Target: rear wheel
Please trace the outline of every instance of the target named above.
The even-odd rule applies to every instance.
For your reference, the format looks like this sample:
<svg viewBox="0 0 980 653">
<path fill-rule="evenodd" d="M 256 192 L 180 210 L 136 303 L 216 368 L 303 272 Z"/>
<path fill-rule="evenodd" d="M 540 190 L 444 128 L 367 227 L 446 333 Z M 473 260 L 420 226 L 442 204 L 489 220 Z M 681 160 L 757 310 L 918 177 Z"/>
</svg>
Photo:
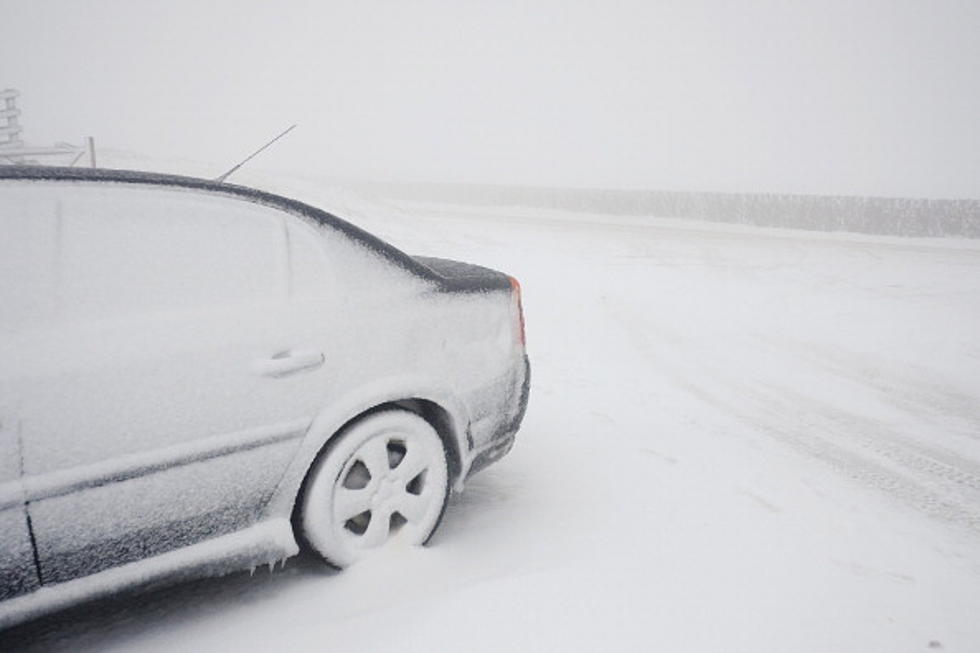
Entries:
<svg viewBox="0 0 980 653">
<path fill-rule="evenodd" d="M 448 469 L 446 452 L 440 437 L 428 422 L 411 412 L 394 409 L 371 414 L 349 427 L 321 453 L 309 473 L 301 499 L 298 525 L 302 536 L 309 546 L 331 564 L 342 567 L 361 559 L 388 542 L 397 541 L 415 545 L 425 544 L 438 525 L 448 497 Z"/>
</svg>

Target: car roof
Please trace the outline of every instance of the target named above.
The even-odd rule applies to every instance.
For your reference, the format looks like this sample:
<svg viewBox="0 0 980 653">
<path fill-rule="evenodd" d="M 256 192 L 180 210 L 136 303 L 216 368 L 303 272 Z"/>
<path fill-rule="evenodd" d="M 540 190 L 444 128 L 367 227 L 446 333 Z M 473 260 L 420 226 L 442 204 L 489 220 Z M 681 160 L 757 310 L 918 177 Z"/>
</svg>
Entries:
<svg viewBox="0 0 980 653">
<path fill-rule="evenodd" d="M 199 190 L 208 193 L 234 196 L 256 203 L 276 208 L 308 219 L 339 231 L 352 240 L 400 267 L 426 280 L 436 280 L 431 270 L 405 253 L 370 233 L 332 214 L 300 201 L 244 186 L 187 176 L 141 171 L 99 168 L 80 168 L 14 165 L 10 166 L 0 166 L 0 180 L 57 181 L 86 181 L 159 186 Z"/>
</svg>

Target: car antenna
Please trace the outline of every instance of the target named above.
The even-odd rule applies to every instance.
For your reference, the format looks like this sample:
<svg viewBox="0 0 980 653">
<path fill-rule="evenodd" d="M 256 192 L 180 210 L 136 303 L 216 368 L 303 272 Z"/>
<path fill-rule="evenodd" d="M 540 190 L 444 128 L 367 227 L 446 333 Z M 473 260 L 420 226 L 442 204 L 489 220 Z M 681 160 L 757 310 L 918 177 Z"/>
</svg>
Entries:
<svg viewBox="0 0 980 653">
<path fill-rule="evenodd" d="M 222 183 L 232 174 L 253 158 L 294 129 L 298 125 L 294 124 L 285 130 L 266 143 L 242 161 L 223 174 L 214 179 L 215 182 Z"/>
</svg>

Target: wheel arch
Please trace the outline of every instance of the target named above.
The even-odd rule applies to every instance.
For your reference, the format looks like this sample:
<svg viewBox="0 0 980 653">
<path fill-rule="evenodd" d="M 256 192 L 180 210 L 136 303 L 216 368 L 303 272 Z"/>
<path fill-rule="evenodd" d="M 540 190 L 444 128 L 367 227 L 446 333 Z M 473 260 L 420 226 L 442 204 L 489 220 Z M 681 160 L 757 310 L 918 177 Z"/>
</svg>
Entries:
<svg viewBox="0 0 980 653">
<path fill-rule="evenodd" d="M 411 412 L 421 417 L 433 427 L 446 447 L 450 486 L 454 487 L 465 474 L 467 463 L 465 452 L 469 450 L 468 422 L 461 404 L 450 395 L 442 395 L 431 393 L 400 393 L 382 401 L 367 405 L 363 404 L 352 410 L 323 413 L 314 419 L 284 475 L 266 506 L 264 518 L 284 517 L 292 519 L 308 473 L 320 454 L 324 451 L 348 428 L 371 414 L 394 408 Z"/>
</svg>

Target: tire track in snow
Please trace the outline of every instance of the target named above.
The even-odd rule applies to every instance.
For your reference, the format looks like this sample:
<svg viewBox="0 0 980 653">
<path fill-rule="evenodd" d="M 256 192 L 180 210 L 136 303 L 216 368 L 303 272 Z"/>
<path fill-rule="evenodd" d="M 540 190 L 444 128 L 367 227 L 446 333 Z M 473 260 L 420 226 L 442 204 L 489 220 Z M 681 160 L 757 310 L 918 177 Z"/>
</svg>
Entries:
<svg viewBox="0 0 980 653">
<path fill-rule="evenodd" d="M 608 306 L 619 329 L 637 345 L 637 352 L 650 361 L 645 367 L 667 376 L 678 386 L 725 416 L 733 418 L 751 432 L 762 434 L 829 465 L 843 475 L 934 518 L 964 527 L 980 535 L 980 469 L 974 461 L 958 459 L 950 453 L 924 448 L 888 429 L 878 420 L 855 414 L 793 390 L 788 385 L 761 387 L 757 381 L 731 373 L 741 368 L 737 361 L 721 360 L 726 353 L 716 347 L 706 347 L 713 355 L 712 360 L 704 360 L 701 345 L 691 349 L 691 340 L 663 323 L 644 320 L 644 314 L 617 297 Z M 799 357 L 778 348 L 777 353 L 799 366 Z M 800 422 L 800 405 L 811 407 L 803 414 L 810 419 Z M 823 382 L 826 372 L 820 370 L 811 381 Z"/>
<path fill-rule="evenodd" d="M 846 351 L 818 343 L 804 342 L 787 338 L 779 341 L 779 347 L 789 347 L 813 364 L 820 366 L 834 374 L 875 389 L 882 399 L 900 409 L 920 415 L 924 414 L 948 422 L 950 418 L 961 421 L 965 427 L 957 430 L 963 435 L 973 440 L 980 440 L 980 397 L 952 389 L 953 383 L 947 379 L 936 378 L 936 374 L 926 369 L 909 370 L 909 364 L 900 365 L 891 361 L 856 352 Z M 775 346 L 771 337 L 768 341 L 759 341 L 766 346 Z M 859 362 L 859 366 L 854 365 L 855 360 Z"/>
<path fill-rule="evenodd" d="M 980 476 L 955 465 L 937 459 L 934 452 L 924 452 L 875 421 L 846 413 L 839 408 L 825 404 L 819 407 L 812 399 L 780 387 L 776 393 L 751 390 L 747 393 L 760 408 L 770 405 L 768 422 L 754 420 L 754 424 L 776 439 L 789 443 L 832 465 L 853 479 L 880 490 L 933 517 L 960 524 L 980 535 Z M 808 402 L 814 411 L 806 413 L 812 420 L 805 429 L 785 422 L 779 418 Z"/>
<path fill-rule="evenodd" d="M 884 427 L 880 422 L 781 387 L 779 393 L 791 401 L 781 401 L 783 407 L 809 403 L 814 410 L 813 414 L 822 419 L 824 428 L 829 432 L 845 432 L 852 434 L 855 442 L 883 458 L 887 458 L 912 470 L 926 471 L 933 477 L 951 482 L 980 492 L 980 464 L 938 447 L 926 446 L 903 435 L 898 431 Z"/>
</svg>

